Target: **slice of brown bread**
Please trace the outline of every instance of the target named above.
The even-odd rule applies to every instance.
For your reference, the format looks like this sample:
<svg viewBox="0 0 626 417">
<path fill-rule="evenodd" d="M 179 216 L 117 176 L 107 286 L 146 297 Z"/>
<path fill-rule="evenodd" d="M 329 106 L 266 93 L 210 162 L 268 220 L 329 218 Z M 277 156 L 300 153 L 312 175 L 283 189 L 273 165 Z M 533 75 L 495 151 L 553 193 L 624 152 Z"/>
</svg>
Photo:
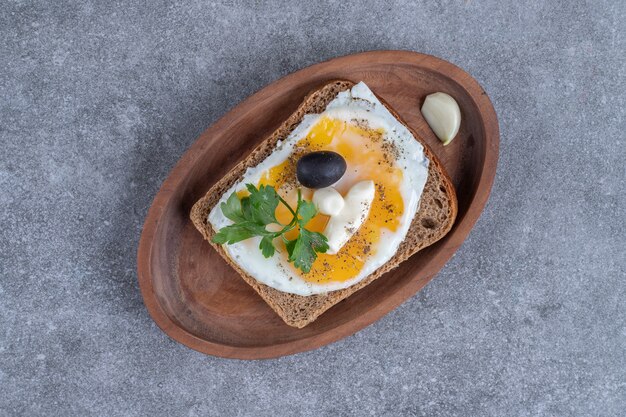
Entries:
<svg viewBox="0 0 626 417">
<path fill-rule="evenodd" d="M 425 156 L 430 160 L 427 180 L 420 202 L 419 209 L 411 224 L 406 237 L 399 247 L 396 253 L 387 263 L 363 280 L 348 288 L 317 295 L 303 296 L 282 292 L 259 282 L 242 270 L 230 258 L 220 245 L 211 244 L 219 253 L 241 276 L 276 312 L 288 325 L 301 328 L 312 322 L 320 315 L 334 305 L 367 285 L 388 271 L 396 267 L 413 254 L 439 240 L 451 229 L 457 214 L 457 200 L 453 185 L 441 163 L 425 143 L 420 141 L 424 147 Z M 299 107 L 271 136 L 266 139 L 219 181 L 193 206 L 190 216 L 195 226 L 209 242 L 215 232 L 207 219 L 209 213 L 224 193 L 235 183 L 241 180 L 246 169 L 257 165 L 272 153 L 278 140 L 284 140 L 301 121 L 305 114 L 321 113 L 339 92 L 349 89 L 353 86 L 354 82 L 338 80 L 329 83 L 308 95 Z M 381 101 L 396 118 L 406 126 L 418 141 L 418 137 L 401 119 L 390 106 L 381 99 Z"/>
</svg>

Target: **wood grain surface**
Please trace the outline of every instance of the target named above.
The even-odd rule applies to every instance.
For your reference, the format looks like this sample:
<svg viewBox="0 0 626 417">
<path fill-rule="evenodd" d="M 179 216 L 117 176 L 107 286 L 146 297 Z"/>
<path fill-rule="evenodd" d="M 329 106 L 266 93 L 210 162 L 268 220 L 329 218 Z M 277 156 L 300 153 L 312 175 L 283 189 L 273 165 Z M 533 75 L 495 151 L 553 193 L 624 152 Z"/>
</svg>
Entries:
<svg viewBox="0 0 626 417">
<path fill-rule="evenodd" d="M 341 339 L 378 320 L 426 285 L 460 246 L 478 218 L 488 198 L 495 174 L 498 156 L 499 134 L 496 114 L 485 92 L 473 78 L 458 67 L 435 57 L 408 51 L 373 51 L 338 58 L 308 67 L 278 80 L 243 101 L 205 131 L 177 163 L 156 196 L 146 218 L 138 250 L 138 278 L 146 307 L 158 326 L 175 340 L 201 352 L 222 357 L 249 359 L 271 358 L 313 349 Z M 304 329 L 287 326 L 271 309 L 203 239 L 189 219 L 190 208 L 210 187 L 293 112 L 308 92 L 333 79 L 362 81 L 394 108 L 440 158 L 456 187 L 459 209 L 455 226 L 442 240 L 418 253 L 392 271 L 333 307 Z M 443 147 L 427 125 L 419 110 L 426 95 L 438 91 L 447 92 L 458 101 L 463 116 L 459 135 L 450 145 Z"/>
</svg>

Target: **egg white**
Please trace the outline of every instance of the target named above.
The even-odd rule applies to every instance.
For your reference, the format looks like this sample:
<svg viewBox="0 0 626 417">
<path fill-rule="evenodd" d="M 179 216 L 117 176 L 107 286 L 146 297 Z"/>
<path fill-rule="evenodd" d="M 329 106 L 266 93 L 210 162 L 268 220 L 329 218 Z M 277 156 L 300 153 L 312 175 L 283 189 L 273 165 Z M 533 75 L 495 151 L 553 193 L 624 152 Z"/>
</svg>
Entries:
<svg viewBox="0 0 626 417">
<path fill-rule="evenodd" d="M 232 186 L 222 197 L 209 214 L 208 219 L 215 230 L 233 223 L 223 215 L 220 206 L 233 192 L 245 189 L 245 183 L 257 184 L 264 172 L 286 160 L 291 154 L 296 143 L 304 138 L 321 117 L 325 116 L 351 123 L 352 119 L 367 120 L 371 129 L 383 129 L 383 139 L 395 144 L 399 152 L 397 164 L 403 172 L 403 180 L 400 186 L 404 207 L 396 232 L 382 228 L 379 242 L 371 242 L 378 247 L 375 253 L 367 259 L 358 275 L 349 280 L 341 282 L 317 283 L 307 282 L 292 271 L 292 267 L 287 265 L 285 260 L 277 254 L 270 258 L 264 258 L 259 248 L 260 237 L 256 237 L 235 244 L 222 246 L 230 257 L 242 269 L 257 280 L 280 291 L 305 296 L 324 293 L 349 287 L 361 281 L 392 258 L 405 237 L 418 208 L 421 195 L 427 179 L 429 160 L 424 156 L 423 146 L 417 141 L 403 124 L 398 121 L 376 97 L 364 82 L 360 82 L 350 90 L 339 93 L 321 114 L 305 115 L 302 122 L 295 128 L 285 141 L 278 143 L 273 153 L 258 165 L 247 169 L 241 181 Z M 347 172 L 339 182 L 350 181 L 350 176 Z"/>
</svg>

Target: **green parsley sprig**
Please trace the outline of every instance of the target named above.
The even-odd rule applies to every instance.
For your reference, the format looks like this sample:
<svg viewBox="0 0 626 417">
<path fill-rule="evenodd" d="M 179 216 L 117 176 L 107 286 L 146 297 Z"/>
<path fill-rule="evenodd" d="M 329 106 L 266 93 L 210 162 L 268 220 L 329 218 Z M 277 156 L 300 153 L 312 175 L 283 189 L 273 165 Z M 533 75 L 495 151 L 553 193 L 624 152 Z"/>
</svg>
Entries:
<svg viewBox="0 0 626 417">
<path fill-rule="evenodd" d="M 259 247 L 264 257 L 268 258 L 274 255 L 276 249 L 273 242 L 275 238 L 281 237 L 287 250 L 289 262 L 293 262 L 295 267 L 300 269 L 305 273 L 309 272 L 313 263 L 317 257 L 317 253 L 325 253 L 328 249 L 327 238 L 323 234 L 306 230 L 305 225 L 318 213 L 314 203 L 302 200 L 300 189 L 298 195 L 297 205 L 295 210 L 277 193 L 273 186 L 261 185 L 258 189 L 252 184 L 245 184 L 250 195 L 239 199 L 236 193 L 232 193 L 227 200 L 221 204 L 222 213 L 234 223 L 222 228 L 213 236 L 212 241 L 218 244 L 231 244 L 257 236 L 262 237 Z M 266 226 L 270 224 L 280 224 L 275 217 L 275 211 L 279 204 L 284 204 L 294 218 L 277 232 L 268 231 Z M 297 227 L 300 233 L 296 239 L 290 240 L 286 238 L 285 234 Z"/>
</svg>

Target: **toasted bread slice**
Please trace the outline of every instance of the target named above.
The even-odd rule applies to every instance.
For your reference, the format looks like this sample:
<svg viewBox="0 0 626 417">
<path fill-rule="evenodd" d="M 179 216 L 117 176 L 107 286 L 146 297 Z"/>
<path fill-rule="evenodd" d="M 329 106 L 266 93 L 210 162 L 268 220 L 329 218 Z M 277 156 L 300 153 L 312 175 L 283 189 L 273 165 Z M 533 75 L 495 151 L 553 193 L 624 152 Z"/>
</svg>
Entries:
<svg viewBox="0 0 626 417">
<path fill-rule="evenodd" d="M 241 180 L 247 168 L 256 166 L 272 153 L 278 140 L 285 140 L 306 114 L 322 113 L 328 104 L 342 91 L 352 88 L 355 83 L 340 80 L 331 82 L 308 95 L 299 107 L 271 136 L 266 139 L 209 190 L 192 208 L 190 217 L 196 227 L 218 252 L 288 325 L 301 328 L 314 321 L 317 317 L 337 303 L 364 287 L 420 250 L 438 241 L 452 228 L 457 212 L 457 201 L 453 184 L 443 168 L 441 163 L 425 143 L 421 142 L 426 156 L 429 160 L 428 177 L 421 197 L 419 209 L 411 224 L 406 237 L 399 247 L 396 253 L 387 263 L 363 280 L 348 288 L 317 295 L 303 296 L 282 292 L 261 283 L 238 267 L 230 258 L 222 247 L 211 242 L 211 238 L 216 232 L 208 221 L 208 214 L 224 194 L 232 185 Z M 400 122 L 406 125 L 394 111 L 385 102 L 380 100 Z M 407 126 L 415 138 L 419 140 L 413 131 Z"/>
</svg>

